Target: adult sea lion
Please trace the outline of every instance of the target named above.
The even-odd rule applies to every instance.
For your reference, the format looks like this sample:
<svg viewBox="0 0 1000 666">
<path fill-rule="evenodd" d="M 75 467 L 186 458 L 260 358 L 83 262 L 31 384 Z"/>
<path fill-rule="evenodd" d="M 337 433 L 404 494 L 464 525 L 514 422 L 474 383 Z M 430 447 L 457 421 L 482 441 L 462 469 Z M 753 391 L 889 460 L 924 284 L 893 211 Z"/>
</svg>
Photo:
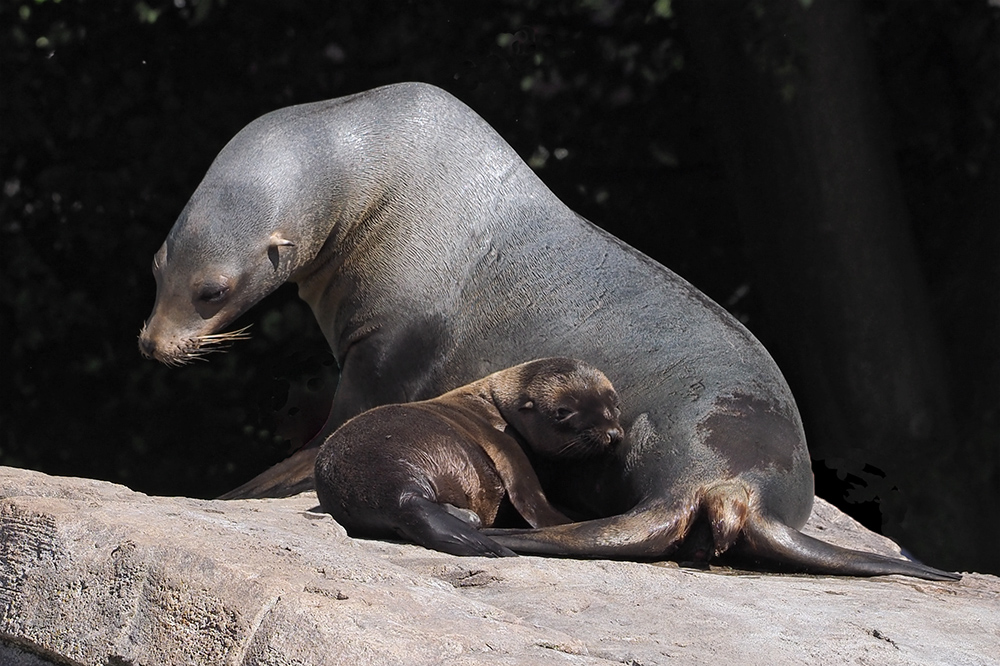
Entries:
<svg viewBox="0 0 1000 666">
<path fill-rule="evenodd" d="M 451 554 L 511 556 L 515 553 L 483 536 L 477 528 L 494 524 L 505 496 L 529 525 L 536 527 L 572 522 L 549 503 L 521 443 L 541 457 L 559 460 L 587 457 L 609 450 L 622 439 L 617 393 L 601 371 L 568 358 L 548 358 L 525 363 L 493 374 L 430 400 L 376 407 L 349 420 L 327 439 L 316 457 L 315 482 L 320 504 L 353 536 L 398 537 Z"/>
<path fill-rule="evenodd" d="M 323 435 L 370 407 L 430 398 L 506 367 L 544 356 L 574 356 L 606 371 L 621 395 L 626 436 L 613 465 L 559 498 L 576 511 L 600 519 L 502 537 L 508 548 L 546 548 L 579 555 L 657 557 L 669 553 L 701 516 L 713 520 L 714 553 L 738 541 L 758 559 L 781 561 L 804 571 L 865 575 L 901 573 L 928 578 L 957 577 L 913 562 L 848 553 L 799 534 L 813 503 L 813 477 L 799 414 L 783 377 L 762 345 L 732 316 L 679 276 L 588 222 L 564 205 L 484 120 L 452 96 L 431 85 L 406 82 L 332 100 L 279 109 L 250 123 L 220 152 L 154 258 L 157 300 L 138 341 L 143 353 L 166 363 L 182 363 L 212 348 L 226 325 L 285 281 L 293 281 L 315 315 L 341 369 L 340 382 Z M 288 494 L 310 487 L 316 449 L 306 448 L 227 496 L 244 497 Z"/>
</svg>

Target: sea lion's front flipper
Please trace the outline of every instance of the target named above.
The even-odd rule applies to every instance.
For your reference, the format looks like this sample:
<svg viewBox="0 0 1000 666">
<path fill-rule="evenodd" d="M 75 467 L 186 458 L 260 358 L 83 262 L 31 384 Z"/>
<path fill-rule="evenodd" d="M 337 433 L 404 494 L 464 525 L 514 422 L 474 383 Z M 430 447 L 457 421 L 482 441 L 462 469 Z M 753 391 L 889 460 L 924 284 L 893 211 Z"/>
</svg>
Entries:
<svg viewBox="0 0 1000 666">
<path fill-rule="evenodd" d="M 511 439 L 510 446 L 498 447 L 491 440 L 484 440 L 479 443 L 492 461 L 503 484 L 511 503 L 528 524 L 534 527 L 552 526 L 570 523 L 570 519 L 557 509 L 551 505 L 528 458 L 515 442 Z"/>
<path fill-rule="evenodd" d="M 468 556 L 505 557 L 517 555 L 513 551 L 493 541 L 447 508 L 418 494 L 409 494 L 400 500 L 400 513 L 396 530 L 403 538 L 428 548 L 455 555 Z"/>
<path fill-rule="evenodd" d="M 867 576 L 900 574 L 928 580 L 960 580 L 961 575 L 936 569 L 918 562 L 839 547 L 819 540 L 802 533 L 778 521 L 753 514 L 745 523 L 743 537 L 734 546 L 732 552 L 739 557 L 746 557 L 759 564 L 776 565 L 785 570 L 816 574 Z"/>
<path fill-rule="evenodd" d="M 600 519 L 536 529 L 483 529 L 482 533 L 487 534 L 492 540 L 517 552 L 593 558 L 661 558 L 672 552 L 687 533 L 698 512 L 698 504 L 693 503 L 672 509 L 662 505 L 644 505 L 624 514 Z"/>
<path fill-rule="evenodd" d="M 219 499 L 228 500 L 276 497 L 289 497 L 314 488 L 313 473 L 318 447 L 309 447 L 298 451 L 288 458 L 276 464 L 240 486 L 220 496 Z"/>
</svg>

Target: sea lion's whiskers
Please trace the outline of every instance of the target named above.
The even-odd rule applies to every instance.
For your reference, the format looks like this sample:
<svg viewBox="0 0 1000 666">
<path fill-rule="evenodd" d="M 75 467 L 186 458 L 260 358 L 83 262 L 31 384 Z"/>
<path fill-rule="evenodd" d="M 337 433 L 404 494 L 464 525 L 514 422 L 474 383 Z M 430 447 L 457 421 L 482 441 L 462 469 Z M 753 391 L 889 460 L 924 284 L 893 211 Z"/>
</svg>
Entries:
<svg viewBox="0 0 1000 666">
<path fill-rule="evenodd" d="M 205 357 L 209 354 L 224 351 L 235 341 L 248 339 L 251 337 L 247 332 L 251 325 L 249 325 L 238 330 L 227 332 L 197 336 L 189 341 L 179 354 L 165 357 L 161 361 L 169 366 L 176 367 L 186 365 L 194 361 L 208 361 Z"/>
<path fill-rule="evenodd" d="M 140 330 L 139 336 L 140 342 L 139 348 L 142 355 L 147 358 L 155 358 L 167 366 L 174 367 L 186 365 L 195 360 L 205 360 L 204 356 L 210 353 L 222 351 L 230 346 L 233 342 L 250 338 L 248 332 L 250 325 L 233 331 L 203 335 L 184 340 L 182 344 L 171 350 L 157 352 L 148 348 L 141 342 L 147 330 L 147 324 L 144 324 Z"/>
<path fill-rule="evenodd" d="M 199 345 L 214 345 L 226 343 L 238 340 L 249 339 L 251 336 L 246 332 L 251 328 L 251 324 L 244 327 L 233 331 L 204 335 L 196 337 Z"/>
<path fill-rule="evenodd" d="M 207 353 L 214 350 L 203 350 L 196 348 L 190 348 L 181 351 L 179 354 L 163 358 L 162 362 L 171 367 L 179 367 L 187 365 L 196 360 L 207 360 L 202 357 Z"/>
<path fill-rule="evenodd" d="M 582 434 L 565 443 L 558 451 L 558 455 L 573 458 L 581 458 L 590 457 L 596 454 L 600 451 L 600 447 L 596 445 L 590 438 Z"/>
<path fill-rule="evenodd" d="M 227 348 L 235 341 L 249 339 L 250 335 L 246 332 L 250 327 L 249 325 L 240 329 L 233 331 L 199 336 L 193 340 L 194 346 L 187 353 L 188 359 L 197 359 L 209 353 L 220 352 Z"/>
<path fill-rule="evenodd" d="M 565 443 L 558 451 L 558 456 L 575 456 L 576 452 L 579 447 L 576 438 Z"/>
</svg>

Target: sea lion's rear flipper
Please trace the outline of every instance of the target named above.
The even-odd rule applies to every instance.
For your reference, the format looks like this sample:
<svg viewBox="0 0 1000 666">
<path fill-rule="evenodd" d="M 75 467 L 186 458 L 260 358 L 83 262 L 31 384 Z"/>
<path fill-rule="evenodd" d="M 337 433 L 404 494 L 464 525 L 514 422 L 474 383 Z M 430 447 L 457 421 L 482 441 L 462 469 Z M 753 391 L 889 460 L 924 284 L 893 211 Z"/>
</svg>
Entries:
<svg viewBox="0 0 1000 666">
<path fill-rule="evenodd" d="M 276 497 L 288 497 L 314 488 L 313 473 L 318 447 L 309 447 L 298 451 L 288 458 L 276 464 L 240 486 L 220 496 L 219 499 L 227 500 Z"/>
<path fill-rule="evenodd" d="M 672 552 L 687 533 L 698 513 L 698 504 L 694 503 L 673 509 L 660 505 L 648 505 L 617 516 L 537 529 L 486 529 L 481 531 L 496 542 L 517 552 L 593 558 L 660 558 Z"/>
<path fill-rule="evenodd" d="M 439 506 L 449 513 L 478 530 L 482 527 L 482 521 L 478 514 L 474 511 L 470 509 L 460 508 L 448 503 L 440 503 Z"/>
<path fill-rule="evenodd" d="M 959 580 L 961 575 L 940 570 L 913 561 L 839 547 L 808 536 L 778 521 L 761 515 L 750 498 L 749 491 L 739 482 L 722 482 L 701 490 L 688 504 L 672 509 L 654 504 L 644 504 L 618 516 L 539 529 L 488 529 L 482 531 L 496 542 L 517 552 L 583 557 L 632 558 L 667 558 L 686 540 L 683 550 L 697 560 L 707 560 L 724 553 L 766 567 L 803 573 L 866 576 L 899 574 L 930 580 Z"/>
<path fill-rule="evenodd" d="M 409 494 L 400 500 L 399 522 L 395 525 L 395 529 L 403 538 L 428 548 L 455 555 L 469 556 L 506 557 L 517 555 L 513 551 L 493 541 L 447 508 L 418 494 Z"/>
<path fill-rule="evenodd" d="M 844 548 L 815 539 L 775 520 L 752 514 L 744 526 L 743 537 L 734 546 L 731 552 L 739 557 L 745 557 L 764 565 L 777 565 L 786 570 L 806 573 L 863 576 L 887 575 L 898 574 L 929 580 L 960 580 L 962 575 L 936 569 L 918 562 Z"/>
</svg>

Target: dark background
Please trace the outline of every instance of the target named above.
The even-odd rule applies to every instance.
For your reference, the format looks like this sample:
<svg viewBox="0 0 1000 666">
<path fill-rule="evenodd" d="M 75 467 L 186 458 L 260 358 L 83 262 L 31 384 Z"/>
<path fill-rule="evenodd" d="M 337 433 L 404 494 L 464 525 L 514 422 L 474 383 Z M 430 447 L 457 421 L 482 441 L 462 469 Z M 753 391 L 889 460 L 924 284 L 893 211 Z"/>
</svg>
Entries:
<svg viewBox="0 0 1000 666">
<path fill-rule="evenodd" d="M 0 378 L 0 464 L 111 480 L 146 493 L 212 497 L 239 484 L 303 443 L 321 425 L 337 371 L 310 312 L 287 285 L 236 324 L 253 323 L 253 338 L 202 364 L 170 369 L 139 357 L 135 335 L 153 305 L 151 258 L 217 152 L 245 123 L 270 110 L 408 80 L 428 81 L 449 90 L 486 118 L 572 208 L 678 272 L 734 313 L 766 344 L 787 375 L 804 414 L 820 494 L 938 567 L 1000 572 L 1000 367 L 996 342 L 1000 337 L 1000 8 L 987 2 L 785 0 L 616 2 L 611 0 L 466 2 L 193 0 L 106 2 L 23 0 L 0 3 Z"/>
</svg>

